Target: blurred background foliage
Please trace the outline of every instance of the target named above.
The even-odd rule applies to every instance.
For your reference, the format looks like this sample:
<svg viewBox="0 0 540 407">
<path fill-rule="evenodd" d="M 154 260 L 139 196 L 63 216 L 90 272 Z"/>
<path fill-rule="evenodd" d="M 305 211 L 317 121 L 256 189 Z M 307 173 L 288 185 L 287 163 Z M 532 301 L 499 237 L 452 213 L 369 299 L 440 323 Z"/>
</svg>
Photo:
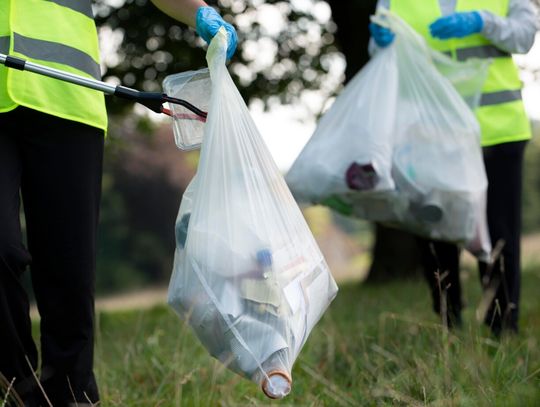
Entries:
<svg viewBox="0 0 540 407">
<path fill-rule="evenodd" d="M 99 294 L 167 283 L 171 272 L 174 249 L 174 223 L 182 194 L 196 171 L 198 153 L 179 152 L 174 145 L 171 127 L 169 121 L 156 121 L 140 109 L 117 98 L 107 98 L 110 120 L 109 136 L 107 140 L 99 243 L 97 289 Z M 218 6 L 222 15 L 238 28 L 239 47 L 228 68 L 247 103 L 259 103 L 269 110 L 273 105 L 302 103 L 302 96 L 307 92 L 321 92 L 329 98 L 340 90 L 342 82 L 351 78 L 368 60 L 367 46 L 369 16 L 375 9 L 376 0 L 300 0 L 294 1 L 223 0 L 209 3 Z M 161 13 L 149 0 L 96 0 L 94 6 L 103 52 L 104 80 L 147 91 L 160 91 L 163 79 L 168 75 L 206 66 L 204 42 L 192 30 Z M 337 217 L 323 208 L 309 208 L 305 214 L 329 263 L 352 277 L 371 266 L 372 275 L 412 274 L 416 262 L 414 253 L 401 236 L 386 238 L 391 244 L 382 248 L 382 255 L 375 255 L 381 262 L 371 262 L 372 228 L 369 224 Z M 524 212 L 525 231 L 534 232 L 540 229 L 540 173 L 535 166 L 540 160 L 540 143 L 534 141 L 528 149 L 525 177 Z M 339 61 L 346 61 L 346 70 L 341 76 L 333 70 Z M 387 264 L 388 259 L 400 260 L 398 268 Z M 408 253 L 409 264 L 403 260 Z"/>
<path fill-rule="evenodd" d="M 246 100 L 261 99 L 267 107 L 272 103 L 289 103 L 297 101 L 303 91 L 325 89 L 333 57 L 339 57 L 334 36 L 336 25 L 329 17 L 330 11 L 326 2 L 321 1 L 231 0 L 221 0 L 218 5 L 216 1 L 207 1 L 212 5 L 217 5 L 223 18 L 236 26 L 239 36 L 239 47 L 229 66 L 231 74 Z M 162 13 L 148 0 L 97 0 L 95 4 L 96 22 L 102 34 L 102 40 L 117 46 L 116 54 L 104 60 L 106 68 L 104 79 L 121 82 L 126 86 L 148 91 L 159 91 L 166 75 L 206 67 L 204 41 L 196 35 L 195 31 Z M 127 106 L 121 100 L 109 99 L 110 112 L 115 113 Z"/>
</svg>

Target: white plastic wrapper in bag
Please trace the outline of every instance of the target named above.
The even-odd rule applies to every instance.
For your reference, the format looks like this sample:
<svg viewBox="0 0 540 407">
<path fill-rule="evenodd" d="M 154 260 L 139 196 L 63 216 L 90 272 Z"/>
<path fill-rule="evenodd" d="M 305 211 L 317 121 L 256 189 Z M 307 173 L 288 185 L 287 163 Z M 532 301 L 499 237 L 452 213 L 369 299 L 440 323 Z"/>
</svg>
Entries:
<svg viewBox="0 0 540 407">
<path fill-rule="evenodd" d="M 226 48 L 226 34 L 220 31 L 210 44 L 207 55 L 212 82 L 212 92 L 197 174 L 188 187 L 183 197 L 176 224 L 177 247 L 172 278 L 169 285 L 168 302 L 182 318 L 186 319 L 209 352 L 232 370 L 260 384 L 266 395 L 273 398 L 283 398 L 291 389 L 291 371 L 293 364 L 312 329 L 337 293 L 337 286 L 315 241 L 283 178 L 274 162 L 225 66 Z"/>
<path fill-rule="evenodd" d="M 321 120 L 314 134 L 287 174 L 287 182 L 298 199 L 305 202 L 326 204 L 344 214 L 388 224 L 429 238 L 464 243 L 473 254 L 486 259 L 491 249 L 485 213 L 487 182 L 480 144 L 480 127 L 468 103 L 473 107 L 477 102 L 488 67 L 486 62 L 471 61 L 461 65 L 464 75 L 460 73 L 460 64 L 430 49 L 422 38 L 400 18 L 390 12 L 381 10 L 375 19 L 397 34 L 392 45 L 378 53 L 348 85 Z M 468 76 L 474 73 L 478 76 L 474 81 Z M 459 89 L 467 90 L 465 94 L 458 93 Z M 450 79 L 445 78 L 441 72 L 449 75 Z"/>
</svg>

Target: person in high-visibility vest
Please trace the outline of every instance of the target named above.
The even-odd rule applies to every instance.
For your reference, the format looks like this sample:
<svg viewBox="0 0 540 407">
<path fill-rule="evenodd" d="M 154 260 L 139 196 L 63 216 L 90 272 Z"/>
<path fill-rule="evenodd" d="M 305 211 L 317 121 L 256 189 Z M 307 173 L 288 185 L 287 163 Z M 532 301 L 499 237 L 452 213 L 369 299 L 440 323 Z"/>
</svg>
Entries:
<svg viewBox="0 0 540 407">
<path fill-rule="evenodd" d="M 0 66 L 0 402 L 6 399 L 4 393 L 9 387 L 11 394 L 17 394 L 27 406 L 49 405 L 42 397 L 41 386 L 53 406 L 94 405 L 100 400 L 93 370 L 94 328 L 94 290 L 97 228 L 100 197 L 104 136 L 108 124 L 103 93 L 43 76 Z M 0 5 L 0 52 L 90 78 L 100 79 L 98 41 L 91 0 L 1 0 Z M 202 0 L 153 0 L 156 6 L 175 19 L 192 27 L 208 43 L 222 26 L 227 30 L 229 40 L 228 57 L 233 56 L 237 41 L 236 30 Z M 28 298 L 21 281 L 21 277 L 28 264 L 41 321 L 41 361 L 40 384 L 34 378 L 38 363 L 38 353 L 32 337 Z M 24 205 L 28 247 L 24 245 L 19 216 L 20 196 Z"/>
<path fill-rule="evenodd" d="M 385 7 L 400 16 L 425 38 L 430 46 L 459 60 L 475 58 L 493 58 L 476 115 L 480 124 L 485 166 L 489 183 L 488 190 L 487 216 L 490 235 L 493 244 L 504 240 L 502 255 L 494 265 L 494 272 L 487 276 L 485 263 L 479 263 L 480 273 L 486 286 L 501 280 L 485 319 L 495 335 L 500 335 L 503 330 L 517 332 L 520 289 L 520 256 L 522 169 L 525 146 L 531 137 L 531 129 L 522 100 L 519 72 L 512 58 L 512 53 L 526 53 L 532 47 L 537 29 L 536 13 L 531 0 L 379 0 L 378 7 Z M 419 239 L 423 256 L 423 267 L 431 288 L 435 312 L 441 313 L 441 287 L 445 294 L 446 316 L 450 325 L 460 325 L 462 305 L 459 275 L 459 248 L 456 244 Z M 391 44 L 395 36 L 390 30 L 372 23 L 370 29 L 374 43 L 379 47 L 385 47 Z"/>
</svg>

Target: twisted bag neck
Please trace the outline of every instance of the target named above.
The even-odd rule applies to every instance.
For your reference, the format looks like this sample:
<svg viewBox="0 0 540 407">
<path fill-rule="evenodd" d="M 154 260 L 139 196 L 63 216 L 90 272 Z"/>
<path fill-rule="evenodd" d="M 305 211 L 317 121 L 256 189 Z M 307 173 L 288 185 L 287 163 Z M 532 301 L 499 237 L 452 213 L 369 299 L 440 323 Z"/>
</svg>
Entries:
<svg viewBox="0 0 540 407">
<path fill-rule="evenodd" d="M 414 48 L 425 53 L 428 58 L 430 58 L 431 51 L 430 49 L 422 37 L 412 28 L 394 13 L 384 8 L 380 8 L 375 16 L 370 17 L 372 21 L 379 25 L 387 28 L 396 34 L 396 42 L 404 41 L 410 44 L 414 44 Z"/>
<path fill-rule="evenodd" d="M 222 80 L 223 71 L 226 71 L 226 59 L 228 43 L 227 33 L 225 29 L 221 27 L 210 43 L 206 57 L 212 81 L 217 81 Z"/>
</svg>

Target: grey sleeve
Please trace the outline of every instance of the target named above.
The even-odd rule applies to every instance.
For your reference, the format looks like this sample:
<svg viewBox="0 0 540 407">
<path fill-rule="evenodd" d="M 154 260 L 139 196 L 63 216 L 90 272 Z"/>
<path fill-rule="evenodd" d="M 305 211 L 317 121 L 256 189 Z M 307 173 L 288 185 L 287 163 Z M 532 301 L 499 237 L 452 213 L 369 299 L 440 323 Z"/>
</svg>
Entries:
<svg viewBox="0 0 540 407">
<path fill-rule="evenodd" d="M 377 4 L 377 8 L 382 7 L 389 9 L 390 7 L 390 0 L 378 0 Z"/>
<path fill-rule="evenodd" d="M 538 21 L 535 7 L 530 0 L 510 0 L 509 13 L 507 17 L 501 17 L 484 10 L 480 11 L 484 22 L 482 34 L 496 46 L 501 49 L 510 53 L 522 54 L 528 52 L 531 48 L 534 42 L 536 33 L 538 29 Z"/>
<path fill-rule="evenodd" d="M 379 48 L 372 38 L 370 38 L 368 49 L 370 56 L 373 56 L 379 49 Z M 390 0 L 378 0 L 377 5 L 377 9 L 381 7 L 388 9 L 390 8 Z"/>
</svg>

